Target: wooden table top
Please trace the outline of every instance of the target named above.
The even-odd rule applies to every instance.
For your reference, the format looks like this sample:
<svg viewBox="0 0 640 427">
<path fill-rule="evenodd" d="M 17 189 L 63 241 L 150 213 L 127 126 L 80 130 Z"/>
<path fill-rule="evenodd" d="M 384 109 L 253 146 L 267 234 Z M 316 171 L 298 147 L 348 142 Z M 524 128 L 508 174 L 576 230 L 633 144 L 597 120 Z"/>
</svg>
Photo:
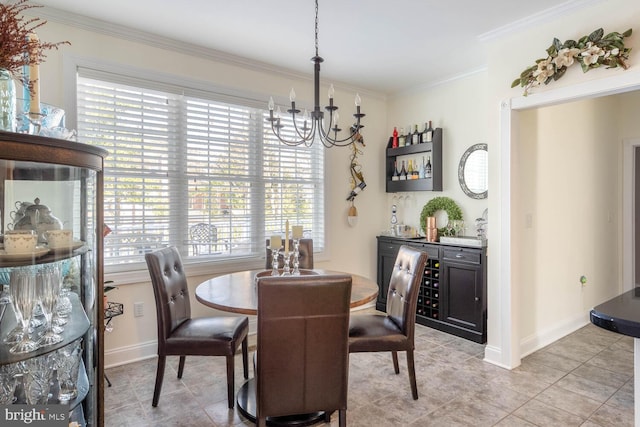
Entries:
<svg viewBox="0 0 640 427">
<path fill-rule="evenodd" d="M 198 285 L 195 292 L 196 298 L 199 302 L 209 307 L 229 312 L 252 315 L 257 315 L 258 308 L 256 281 L 257 273 L 269 274 L 270 271 L 262 270 L 250 270 L 221 275 L 208 280 Z M 378 286 L 376 282 L 359 275 L 352 274 L 351 308 L 364 305 L 374 300 L 378 293 Z M 346 274 L 335 271 L 320 269 L 314 269 L 312 274 Z"/>
</svg>

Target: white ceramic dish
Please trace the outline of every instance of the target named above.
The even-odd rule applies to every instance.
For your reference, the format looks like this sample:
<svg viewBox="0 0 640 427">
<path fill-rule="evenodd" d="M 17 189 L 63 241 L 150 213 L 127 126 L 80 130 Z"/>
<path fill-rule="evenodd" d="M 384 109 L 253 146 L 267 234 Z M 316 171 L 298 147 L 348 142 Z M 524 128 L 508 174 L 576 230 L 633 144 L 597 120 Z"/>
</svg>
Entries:
<svg viewBox="0 0 640 427">
<path fill-rule="evenodd" d="M 8 253 L 4 250 L 0 250 L 0 259 L 7 260 L 23 260 L 40 257 L 45 255 L 49 252 L 49 248 L 42 246 L 37 246 L 32 252 L 22 253 Z"/>
</svg>

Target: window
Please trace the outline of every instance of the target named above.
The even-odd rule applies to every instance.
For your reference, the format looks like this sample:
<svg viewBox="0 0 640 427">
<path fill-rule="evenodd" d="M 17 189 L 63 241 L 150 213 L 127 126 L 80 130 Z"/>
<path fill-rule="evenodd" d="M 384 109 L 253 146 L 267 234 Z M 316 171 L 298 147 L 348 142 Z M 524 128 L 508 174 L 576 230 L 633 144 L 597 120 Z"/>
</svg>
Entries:
<svg viewBox="0 0 640 427">
<path fill-rule="evenodd" d="M 322 250 L 324 246 L 324 161 L 322 143 L 309 147 L 288 147 L 276 141 L 265 118 L 269 114 L 254 101 L 131 79 L 79 69 L 77 94 L 79 141 L 103 147 L 111 153 L 105 160 L 104 189 L 105 224 L 112 230 L 105 238 L 105 263 L 111 271 L 131 269 L 132 264 L 144 262 L 145 252 L 168 245 L 179 246 L 186 263 L 206 259 L 264 258 L 266 238 L 273 234 L 284 234 L 284 223 L 287 218 L 292 225 L 302 225 L 306 236 L 314 238 L 314 249 Z"/>
</svg>

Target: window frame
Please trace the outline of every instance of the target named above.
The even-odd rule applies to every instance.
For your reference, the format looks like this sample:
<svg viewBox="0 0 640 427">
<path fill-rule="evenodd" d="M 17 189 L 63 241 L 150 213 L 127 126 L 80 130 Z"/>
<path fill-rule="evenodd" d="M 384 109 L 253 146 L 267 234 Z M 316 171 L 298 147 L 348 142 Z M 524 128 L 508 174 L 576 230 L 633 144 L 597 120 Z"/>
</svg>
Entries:
<svg viewBox="0 0 640 427">
<path fill-rule="evenodd" d="M 72 75 L 70 87 L 74 88 L 73 94 L 65 93 L 65 105 L 70 105 L 67 124 L 77 125 L 77 82 L 79 69 L 83 69 L 83 77 L 98 78 L 105 76 L 114 77 L 116 82 L 127 84 L 138 81 L 148 81 L 153 83 L 152 90 L 163 90 L 169 88 L 182 87 L 185 93 L 195 94 L 199 98 L 225 102 L 242 100 L 248 107 L 257 108 L 264 112 L 265 106 L 263 101 L 258 101 L 256 95 L 227 88 L 216 87 L 208 83 L 186 79 L 163 73 L 150 73 L 146 70 L 139 70 L 129 67 L 122 67 L 104 63 L 96 65 L 94 61 L 78 58 L 74 58 L 64 65 L 67 70 L 71 67 L 72 73 L 65 73 L 66 76 Z M 252 256 L 228 257 L 218 259 L 206 258 L 193 258 L 185 261 L 185 268 L 189 274 L 208 274 L 212 272 L 220 273 L 232 271 L 244 270 L 248 268 L 260 268 L 264 266 L 264 254 L 257 253 Z M 323 153 L 319 168 L 321 172 L 320 180 L 323 186 L 322 197 L 316 198 L 314 205 L 321 209 L 321 232 L 323 236 L 324 245 L 316 248 L 316 259 L 322 259 L 326 242 L 326 206 L 329 192 L 326 177 L 326 163 Z M 127 282 L 131 283 L 140 280 L 130 274 L 135 272 L 146 273 L 146 265 L 141 262 L 129 264 L 122 268 L 115 266 L 105 266 L 105 271 L 112 278 L 117 279 L 119 283 Z M 201 95 L 207 94 L 206 99 Z M 259 150 L 261 156 L 264 151 Z"/>
</svg>

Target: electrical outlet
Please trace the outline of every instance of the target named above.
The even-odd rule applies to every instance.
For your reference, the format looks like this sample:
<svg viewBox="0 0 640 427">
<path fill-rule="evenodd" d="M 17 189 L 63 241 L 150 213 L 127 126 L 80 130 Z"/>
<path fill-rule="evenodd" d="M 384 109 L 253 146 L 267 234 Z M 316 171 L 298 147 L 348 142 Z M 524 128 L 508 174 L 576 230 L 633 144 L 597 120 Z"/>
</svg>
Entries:
<svg viewBox="0 0 640 427">
<path fill-rule="evenodd" d="M 144 316 L 144 306 L 143 302 L 137 302 L 135 303 L 134 304 L 134 317 L 140 317 Z"/>
</svg>

